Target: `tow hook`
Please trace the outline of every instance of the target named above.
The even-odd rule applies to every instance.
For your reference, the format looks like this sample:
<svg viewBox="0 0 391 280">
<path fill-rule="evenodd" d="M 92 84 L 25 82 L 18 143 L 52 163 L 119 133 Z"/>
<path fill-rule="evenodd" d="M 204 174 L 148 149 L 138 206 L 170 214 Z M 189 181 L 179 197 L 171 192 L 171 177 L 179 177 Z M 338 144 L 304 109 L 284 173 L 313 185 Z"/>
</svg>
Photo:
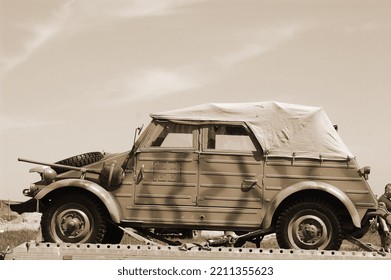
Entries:
<svg viewBox="0 0 391 280">
<path fill-rule="evenodd" d="M 382 247 L 378 249 L 373 246 L 372 244 L 364 243 L 350 235 L 345 235 L 346 240 L 366 251 L 369 252 L 375 252 L 382 256 L 386 256 L 386 252 L 385 248 Z"/>
</svg>

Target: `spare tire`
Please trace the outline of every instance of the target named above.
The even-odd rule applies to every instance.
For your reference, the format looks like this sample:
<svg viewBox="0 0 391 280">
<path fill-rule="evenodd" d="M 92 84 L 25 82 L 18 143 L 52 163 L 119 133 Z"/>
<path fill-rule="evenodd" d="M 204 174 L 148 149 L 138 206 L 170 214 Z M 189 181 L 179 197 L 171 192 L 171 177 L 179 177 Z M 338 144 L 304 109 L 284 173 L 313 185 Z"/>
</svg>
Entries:
<svg viewBox="0 0 391 280">
<path fill-rule="evenodd" d="M 74 156 L 55 162 L 55 164 L 68 165 L 66 166 L 80 167 L 100 161 L 104 156 L 101 152 L 87 152 L 89 153 L 85 153 Z M 59 174 L 67 171 L 69 170 L 65 168 L 56 167 L 52 168 Z"/>
</svg>

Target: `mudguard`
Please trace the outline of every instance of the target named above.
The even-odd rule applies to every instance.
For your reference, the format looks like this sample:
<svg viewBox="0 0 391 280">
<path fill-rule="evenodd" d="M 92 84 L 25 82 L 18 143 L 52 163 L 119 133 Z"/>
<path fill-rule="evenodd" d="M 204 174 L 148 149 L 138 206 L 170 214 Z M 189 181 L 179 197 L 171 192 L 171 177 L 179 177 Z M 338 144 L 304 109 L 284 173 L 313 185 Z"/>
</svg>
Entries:
<svg viewBox="0 0 391 280">
<path fill-rule="evenodd" d="M 122 219 L 122 212 L 120 207 L 118 203 L 112 194 L 111 194 L 99 185 L 93 182 L 87 180 L 79 179 L 63 179 L 65 180 L 60 180 L 52 183 L 44 188 L 39 192 L 35 195 L 34 199 L 38 200 L 43 198 L 47 195 L 53 191 L 66 187 L 74 187 L 83 189 L 92 193 L 98 197 L 106 207 L 109 213 L 111 218 L 114 223 L 119 223 Z"/>
<path fill-rule="evenodd" d="M 325 192 L 330 194 L 336 198 L 345 206 L 349 213 L 352 219 L 353 223 L 357 228 L 361 228 L 361 220 L 359 215 L 353 203 L 346 195 L 346 194 L 336 187 L 332 185 L 323 182 L 309 181 L 305 181 L 290 186 L 279 192 L 273 199 L 265 214 L 262 224 L 262 228 L 267 228 L 271 226 L 274 213 L 280 204 L 282 202 L 291 195 L 297 192 L 307 190 L 317 190 Z"/>
</svg>

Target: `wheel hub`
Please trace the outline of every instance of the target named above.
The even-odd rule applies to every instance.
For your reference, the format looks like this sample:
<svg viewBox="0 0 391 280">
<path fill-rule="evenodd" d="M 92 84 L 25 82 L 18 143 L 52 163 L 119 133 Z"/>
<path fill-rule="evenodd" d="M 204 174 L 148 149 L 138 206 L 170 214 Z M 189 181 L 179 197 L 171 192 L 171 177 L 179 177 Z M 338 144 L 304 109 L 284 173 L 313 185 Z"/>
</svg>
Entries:
<svg viewBox="0 0 391 280">
<path fill-rule="evenodd" d="M 57 219 L 57 224 L 59 225 L 58 229 L 60 235 L 68 239 L 76 239 L 81 240 L 85 239 L 89 232 L 91 226 L 88 218 L 86 214 L 82 211 L 78 209 L 66 209 L 58 214 Z"/>
<path fill-rule="evenodd" d="M 317 243 L 315 242 L 319 239 L 322 234 L 322 228 L 318 228 L 317 225 L 312 224 L 313 221 L 311 220 L 307 221 L 306 222 L 306 223 L 299 225 L 298 235 L 301 240 L 306 243 Z"/>
<path fill-rule="evenodd" d="M 64 218 L 62 223 L 61 226 L 63 232 L 69 236 L 77 236 L 80 231 L 84 226 L 84 224 L 78 217 L 74 217 L 70 216 Z"/>
<path fill-rule="evenodd" d="M 323 248 L 327 242 L 326 242 L 329 237 L 329 233 L 326 225 L 323 220 L 316 216 L 312 215 L 303 215 L 294 220 L 290 225 L 289 235 L 292 242 L 297 249 L 301 248 L 314 249 L 323 249 Z"/>
</svg>

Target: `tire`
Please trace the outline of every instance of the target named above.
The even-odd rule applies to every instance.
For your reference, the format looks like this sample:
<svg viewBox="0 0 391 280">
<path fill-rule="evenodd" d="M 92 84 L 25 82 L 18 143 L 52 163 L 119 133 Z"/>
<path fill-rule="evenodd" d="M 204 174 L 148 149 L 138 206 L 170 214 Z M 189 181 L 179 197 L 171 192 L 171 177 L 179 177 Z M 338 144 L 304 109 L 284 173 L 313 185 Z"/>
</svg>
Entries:
<svg viewBox="0 0 391 280">
<path fill-rule="evenodd" d="M 319 200 L 309 199 L 303 199 L 293 203 L 282 212 L 278 219 L 276 227 L 276 233 L 277 241 L 280 247 L 286 249 L 322 250 L 339 250 L 342 243 L 343 237 L 341 224 L 339 219 L 332 207 L 327 203 Z"/>
<path fill-rule="evenodd" d="M 90 153 L 85 153 L 81 154 L 61 160 L 57 162 L 54 163 L 64 165 L 75 167 L 80 167 L 100 161 L 104 156 L 101 152 L 88 152 Z M 69 170 L 65 168 L 61 168 L 56 167 L 52 168 L 59 174 L 67 171 Z"/>
<path fill-rule="evenodd" d="M 76 192 L 60 196 L 60 197 L 51 202 L 46 211 L 43 213 L 41 221 L 42 234 L 44 241 L 58 243 L 101 243 L 106 233 L 107 227 L 107 217 L 106 213 L 98 201 L 86 194 Z"/>
</svg>

